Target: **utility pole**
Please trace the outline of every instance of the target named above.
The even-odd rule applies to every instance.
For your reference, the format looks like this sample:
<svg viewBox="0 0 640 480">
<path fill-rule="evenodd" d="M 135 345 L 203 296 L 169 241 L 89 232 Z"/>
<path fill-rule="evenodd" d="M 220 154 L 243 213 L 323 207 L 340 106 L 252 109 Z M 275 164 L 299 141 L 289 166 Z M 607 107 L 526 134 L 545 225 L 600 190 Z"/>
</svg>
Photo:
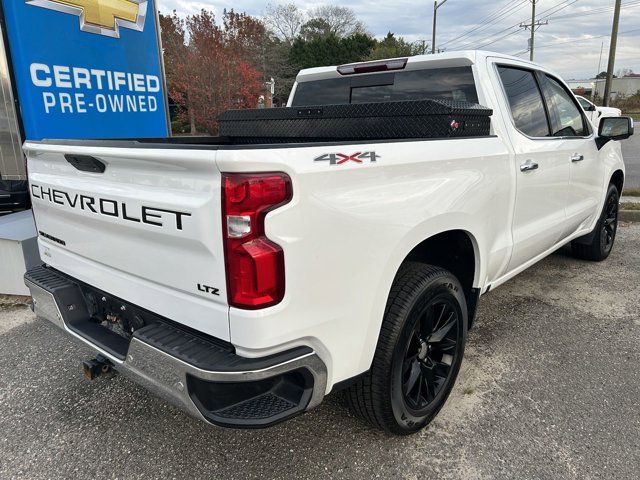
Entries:
<svg viewBox="0 0 640 480">
<path fill-rule="evenodd" d="M 436 28 L 437 10 L 448 0 L 443 0 L 439 3 L 435 0 L 434 3 L 433 21 L 432 40 L 432 54 L 436 54 Z"/>
<path fill-rule="evenodd" d="M 592 93 L 592 99 L 594 103 L 596 102 L 598 89 L 598 76 L 601 72 L 601 67 L 602 57 L 603 53 L 604 41 L 602 41 L 600 54 L 597 72 L 595 79 L 594 86 Z"/>
<path fill-rule="evenodd" d="M 619 20 L 621 5 L 621 0 L 616 0 L 610 45 L 607 73 L 604 96 L 604 106 L 609 106 L 613 76 L 613 72 L 615 65 L 615 59 L 617 43 Z"/>
<path fill-rule="evenodd" d="M 530 0 L 532 4 L 532 18 L 530 24 L 521 23 L 520 26 L 521 28 L 530 29 L 531 31 L 531 36 L 529 42 L 530 61 L 534 61 L 535 31 L 541 26 L 548 24 L 548 21 L 540 22 L 542 21 L 536 21 L 536 5 L 539 0 Z"/>
</svg>

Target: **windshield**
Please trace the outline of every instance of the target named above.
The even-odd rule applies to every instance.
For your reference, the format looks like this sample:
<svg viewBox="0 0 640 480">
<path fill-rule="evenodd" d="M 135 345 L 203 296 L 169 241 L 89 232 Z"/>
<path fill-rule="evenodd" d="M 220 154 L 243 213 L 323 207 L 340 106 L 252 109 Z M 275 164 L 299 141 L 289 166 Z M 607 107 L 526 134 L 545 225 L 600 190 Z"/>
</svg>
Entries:
<svg viewBox="0 0 640 480">
<path fill-rule="evenodd" d="M 291 106 L 300 106 L 365 103 L 371 103 L 414 100 L 429 98 L 444 98 L 460 101 L 478 103 L 478 98 L 471 67 L 452 67 L 448 68 L 428 69 L 368 75 L 347 76 L 338 78 L 298 83 Z"/>
</svg>

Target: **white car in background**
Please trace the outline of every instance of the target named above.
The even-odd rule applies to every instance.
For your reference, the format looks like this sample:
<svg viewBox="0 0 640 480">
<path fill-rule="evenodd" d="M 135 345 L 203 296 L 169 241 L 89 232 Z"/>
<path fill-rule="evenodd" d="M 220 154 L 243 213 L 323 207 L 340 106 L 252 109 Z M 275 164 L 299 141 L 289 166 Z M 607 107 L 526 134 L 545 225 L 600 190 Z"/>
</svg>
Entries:
<svg viewBox="0 0 640 480">
<path fill-rule="evenodd" d="M 622 115 L 622 111 L 618 108 L 606 107 L 597 106 L 590 101 L 585 98 L 581 96 L 576 96 L 579 103 L 585 112 L 587 117 L 591 121 L 594 126 L 598 127 L 599 122 L 601 117 L 618 117 Z"/>
</svg>

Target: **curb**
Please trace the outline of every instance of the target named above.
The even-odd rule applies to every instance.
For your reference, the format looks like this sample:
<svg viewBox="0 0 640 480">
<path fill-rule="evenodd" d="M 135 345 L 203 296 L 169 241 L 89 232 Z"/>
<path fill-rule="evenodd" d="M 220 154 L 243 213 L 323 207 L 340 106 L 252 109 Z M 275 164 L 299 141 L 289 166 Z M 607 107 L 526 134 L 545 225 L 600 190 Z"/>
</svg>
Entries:
<svg viewBox="0 0 640 480">
<path fill-rule="evenodd" d="M 14 295 L 10 295 L 0 294 L 0 307 L 6 307 L 23 306 L 31 304 L 31 297 L 27 296 Z"/>
<path fill-rule="evenodd" d="M 619 220 L 627 222 L 640 222 L 640 210 L 620 210 L 618 215 L 619 219 Z"/>
</svg>

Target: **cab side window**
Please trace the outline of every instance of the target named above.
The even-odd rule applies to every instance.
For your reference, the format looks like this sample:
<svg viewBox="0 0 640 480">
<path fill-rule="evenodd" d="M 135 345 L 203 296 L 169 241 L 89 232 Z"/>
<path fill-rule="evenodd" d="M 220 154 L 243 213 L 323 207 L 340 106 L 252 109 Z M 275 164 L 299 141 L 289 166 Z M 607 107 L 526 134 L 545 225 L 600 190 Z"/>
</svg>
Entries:
<svg viewBox="0 0 640 480">
<path fill-rule="evenodd" d="M 576 136 L 580 137 L 589 135 L 589 131 L 580 108 L 573 99 L 573 97 L 562 85 L 562 84 L 552 77 L 546 75 L 542 84 L 543 89 L 549 109 L 552 131 L 552 136 L 569 137 Z"/>
<path fill-rule="evenodd" d="M 510 106 L 511 112 L 516 128 L 521 132 L 531 137 L 545 137 L 550 136 L 549 126 L 542 96 L 536 80 L 532 71 L 516 68 L 499 66 L 498 71 Z"/>
</svg>

